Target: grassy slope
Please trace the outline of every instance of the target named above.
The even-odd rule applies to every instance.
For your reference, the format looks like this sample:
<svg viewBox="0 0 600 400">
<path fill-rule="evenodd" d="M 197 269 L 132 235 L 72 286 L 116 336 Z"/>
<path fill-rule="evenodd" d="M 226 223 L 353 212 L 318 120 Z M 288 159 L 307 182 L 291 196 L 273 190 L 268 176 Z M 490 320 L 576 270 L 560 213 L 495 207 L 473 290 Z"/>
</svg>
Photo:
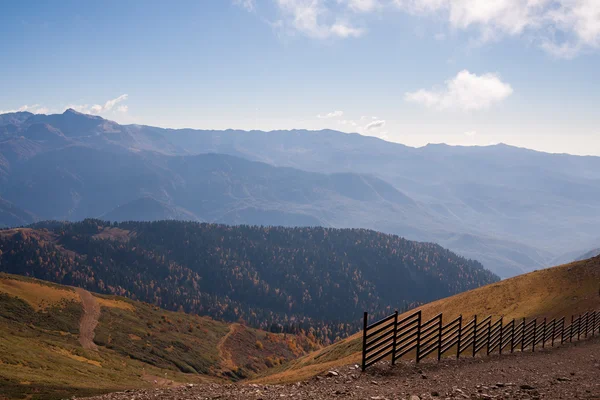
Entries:
<svg viewBox="0 0 600 400">
<path fill-rule="evenodd" d="M 72 288 L 12 275 L 0 274 L 0 398 L 66 398 L 75 394 L 86 395 L 123 389 L 175 384 L 179 382 L 202 382 L 245 377 L 303 354 L 302 345 L 297 337 L 269 334 L 235 324 L 235 329 L 230 325 L 207 318 L 162 310 L 147 304 L 116 297 L 95 295 L 101 307 L 99 323 L 95 330 L 95 343 L 99 345 L 99 351 L 84 350 L 78 340 L 79 324 L 83 311 L 79 296 Z"/>
<path fill-rule="evenodd" d="M 449 321 L 461 314 L 469 320 L 476 314 L 480 316 L 492 315 L 496 317 L 504 316 L 505 319 L 519 318 L 544 317 L 552 318 L 566 316 L 600 308 L 600 257 L 589 259 L 533 272 L 427 304 L 421 307 L 424 320 L 443 312 L 445 321 Z M 362 338 L 360 333 L 342 341 L 294 361 L 258 379 L 257 382 L 274 383 L 292 382 L 308 378 L 332 368 L 347 364 L 360 362 Z"/>
</svg>

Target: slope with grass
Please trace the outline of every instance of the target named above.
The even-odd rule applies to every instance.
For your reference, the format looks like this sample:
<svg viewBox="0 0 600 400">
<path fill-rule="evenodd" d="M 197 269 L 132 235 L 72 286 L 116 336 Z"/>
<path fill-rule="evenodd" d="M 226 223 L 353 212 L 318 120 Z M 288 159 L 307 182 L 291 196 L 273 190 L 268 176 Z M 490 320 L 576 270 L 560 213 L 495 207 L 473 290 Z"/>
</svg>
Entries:
<svg viewBox="0 0 600 400">
<path fill-rule="evenodd" d="M 579 314 L 600 308 L 600 256 L 594 258 L 533 272 L 429 303 L 419 308 L 423 313 L 424 321 L 442 312 L 445 321 L 449 321 L 461 315 L 470 320 L 474 315 L 483 316 L 491 315 L 497 318 L 502 316 L 506 319 L 545 317 L 550 319 Z M 301 358 L 277 369 L 269 370 L 267 374 L 256 380 L 260 382 L 276 383 L 293 382 L 311 377 L 329 369 L 348 364 L 360 362 L 362 341 L 361 332 L 351 337 Z"/>
<path fill-rule="evenodd" d="M 123 298 L 93 294 L 70 287 L 7 274 L 0 274 L 0 398 L 63 398 L 75 395 L 88 395 L 123 389 L 170 385 L 185 382 L 229 381 L 251 376 L 263 370 L 299 356 L 316 347 L 305 338 L 298 336 L 273 334 L 236 325 L 232 326 L 207 318 L 162 310 L 157 307 Z M 235 355 L 224 358 L 222 354 Z"/>
<path fill-rule="evenodd" d="M 378 309 L 383 314 L 390 312 L 382 304 L 408 309 L 413 304 L 421 304 L 494 282 L 499 279 L 476 261 L 465 259 L 435 244 L 410 241 L 397 236 L 361 229 L 329 229 L 317 227 L 292 228 L 264 226 L 233 226 L 177 221 L 111 223 L 98 220 L 85 220 L 77 223 L 48 222 L 35 224 L 31 228 L 0 230 L 0 271 L 29 276 L 58 283 L 78 286 L 90 291 L 122 296 L 151 303 L 165 309 L 180 310 L 232 322 L 244 321 L 248 326 L 279 333 L 298 333 L 303 330 L 324 343 L 348 336 L 359 330 L 362 309 Z"/>
</svg>

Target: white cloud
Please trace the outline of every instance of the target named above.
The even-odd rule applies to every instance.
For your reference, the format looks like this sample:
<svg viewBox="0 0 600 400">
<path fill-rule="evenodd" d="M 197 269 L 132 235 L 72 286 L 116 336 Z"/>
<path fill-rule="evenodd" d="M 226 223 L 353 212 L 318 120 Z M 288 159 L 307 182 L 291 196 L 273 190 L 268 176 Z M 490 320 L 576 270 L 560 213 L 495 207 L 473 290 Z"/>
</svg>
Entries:
<svg viewBox="0 0 600 400">
<path fill-rule="evenodd" d="M 71 104 L 66 107 L 66 109 L 70 108 L 81 113 L 92 114 L 96 115 L 105 113 L 112 110 L 116 105 L 128 99 L 128 94 L 124 94 L 114 99 L 111 99 L 107 101 L 102 105 L 97 104 L 90 106 L 86 104 L 81 105 Z M 120 105 L 116 110 L 119 112 L 125 113 L 129 110 L 127 105 Z"/>
<path fill-rule="evenodd" d="M 463 30 L 476 29 L 479 33 L 478 41 L 482 43 L 500 39 L 504 36 L 514 36 L 527 35 L 547 51 L 556 56 L 570 58 L 587 49 L 600 49 L 600 1 L 596 0 L 393 0 L 396 6 L 402 10 L 412 14 L 425 15 L 440 15 L 447 20 L 452 28 Z"/>
<path fill-rule="evenodd" d="M 317 118 L 323 119 L 334 118 L 342 117 L 344 115 L 343 111 L 335 111 L 325 114 L 322 115 L 322 114 L 317 115 Z"/>
<path fill-rule="evenodd" d="M 371 122 L 365 126 L 365 129 L 368 130 L 378 129 L 383 127 L 384 125 L 385 127 L 386 121 L 384 120 L 374 120 L 376 121 Z"/>
<path fill-rule="evenodd" d="M 350 23 L 345 20 L 336 12 L 340 10 L 333 10 L 325 4 L 326 0 L 275 0 L 283 19 L 272 25 L 292 31 L 297 31 L 309 37 L 317 39 L 326 39 L 334 37 L 342 38 L 357 37 L 365 33 L 364 29 L 355 27 Z"/>
<path fill-rule="evenodd" d="M 528 41 L 535 43 L 554 56 L 565 58 L 571 58 L 584 51 L 596 50 L 600 49 L 600 0 L 268 0 L 274 3 L 279 14 L 277 21 L 268 22 L 279 31 L 292 34 L 299 33 L 314 39 L 347 38 L 359 37 L 368 32 L 361 18 L 362 14 L 378 12 L 394 17 L 389 11 L 397 10 L 422 17 L 431 17 L 437 20 L 444 19 L 451 30 L 461 30 L 474 34 L 472 43 L 481 44 L 499 40 L 505 37 L 522 37 Z M 256 11 L 256 0 L 233 0 L 233 3 L 250 11 Z M 448 32 L 440 32 L 435 35 L 436 40 L 443 40 Z"/>
<path fill-rule="evenodd" d="M 338 4 L 342 4 L 345 5 L 353 11 L 362 13 L 366 12 L 370 12 L 381 7 L 381 4 L 379 0 L 338 0 Z"/>
<path fill-rule="evenodd" d="M 19 112 L 29 112 L 35 114 L 45 114 L 49 112 L 48 108 L 40 106 L 39 104 L 35 104 L 33 105 L 24 105 L 16 109 L 4 110 L 0 110 L 0 114 L 3 114 Z"/>
<path fill-rule="evenodd" d="M 355 28 L 349 25 L 342 23 L 335 23 L 330 29 L 332 34 L 336 36 L 341 38 L 354 37 L 358 37 L 364 34 L 364 30 L 359 28 Z"/>
<path fill-rule="evenodd" d="M 254 0 L 234 0 L 233 2 L 234 4 L 243 8 L 250 12 L 254 11 L 256 8 L 256 1 Z"/>
<path fill-rule="evenodd" d="M 429 108 L 444 109 L 458 109 L 467 111 L 480 110 L 489 108 L 492 104 L 497 103 L 505 99 L 513 93 L 513 89 L 509 84 L 502 82 L 498 76 L 491 73 L 480 75 L 473 74 L 466 70 L 462 70 L 453 78 L 447 81 L 445 88 L 430 90 L 423 89 L 413 92 L 408 92 L 404 95 L 406 101 L 422 105 Z"/>
<path fill-rule="evenodd" d="M 469 137 L 473 137 L 477 135 L 477 132 L 473 130 L 471 131 L 464 132 L 465 135 Z"/>
</svg>

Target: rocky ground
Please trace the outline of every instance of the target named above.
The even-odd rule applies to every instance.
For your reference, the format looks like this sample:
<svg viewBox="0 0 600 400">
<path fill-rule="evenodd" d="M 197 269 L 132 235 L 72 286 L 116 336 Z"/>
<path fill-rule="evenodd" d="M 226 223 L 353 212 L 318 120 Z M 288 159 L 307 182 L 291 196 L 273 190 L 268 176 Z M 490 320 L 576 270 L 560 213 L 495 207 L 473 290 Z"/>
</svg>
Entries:
<svg viewBox="0 0 600 400">
<path fill-rule="evenodd" d="M 429 361 L 416 365 L 412 362 L 403 362 L 393 367 L 384 362 L 362 374 L 357 366 L 347 366 L 331 371 L 307 381 L 286 385 L 230 384 L 187 385 L 172 388 L 114 393 L 93 398 L 97 400 L 156 400 L 160 399 L 179 400 L 228 399 L 365 399 L 369 400 L 402 399 L 410 400 L 435 399 L 600 399 L 600 337 L 555 348 L 523 353 L 459 360 L 444 360 L 440 363 Z"/>
</svg>

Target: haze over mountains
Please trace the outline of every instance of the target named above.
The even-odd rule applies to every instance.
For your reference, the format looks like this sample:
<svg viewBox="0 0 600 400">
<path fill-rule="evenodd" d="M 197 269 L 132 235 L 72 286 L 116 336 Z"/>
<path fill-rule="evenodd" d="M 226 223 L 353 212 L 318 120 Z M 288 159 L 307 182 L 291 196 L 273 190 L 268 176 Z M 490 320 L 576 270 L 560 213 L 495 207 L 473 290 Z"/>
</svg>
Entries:
<svg viewBox="0 0 600 400">
<path fill-rule="evenodd" d="M 123 126 L 109 120 L 68 110 L 58 115 L 36 115 L 24 112 L 0 115 L 0 226 L 15 226 L 48 219 L 79 220 L 90 216 L 117 221 L 179 219 L 236 224 L 255 224 L 293 226 L 359 227 L 397 234 L 413 240 L 436 242 L 464 256 L 482 261 L 483 265 L 503 277 L 551 265 L 555 262 L 575 258 L 600 244 L 600 158 L 550 154 L 503 145 L 483 147 L 455 147 L 437 144 L 416 149 L 370 137 L 327 130 L 315 132 L 301 130 L 268 132 L 175 130 L 135 125 Z"/>
</svg>

